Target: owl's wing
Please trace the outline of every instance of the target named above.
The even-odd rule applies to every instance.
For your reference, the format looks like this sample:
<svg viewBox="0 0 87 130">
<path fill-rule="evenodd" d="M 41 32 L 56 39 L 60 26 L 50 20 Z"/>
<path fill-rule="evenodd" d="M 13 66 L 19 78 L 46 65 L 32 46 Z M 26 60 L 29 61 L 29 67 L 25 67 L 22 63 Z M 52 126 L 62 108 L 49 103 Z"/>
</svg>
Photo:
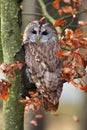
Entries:
<svg viewBox="0 0 87 130">
<path fill-rule="evenodd" d="M 30 91 L 36 91 L 36 88 L 35 84 L 30 82 L 30 78 L 28 77 L 30 77 L 28 71 L 27 73 L 28 70 L 27 65 L 25 65 L 22 70 L 22 83 L 24 87 L 23 90 L 22 97 L 25 98 L 26 96 L 30 97 L 29 92 Z"/>
<path fill-rule="evenodd" d="M 31 82 L 29 73 L 27 65 L 25 64 L 22 69 L 21 71 L 21 75 L 22 79 L 21 81 L 24 87 L 23 86 L 22 97 L 25 98 L 27 96 L 31 96 L 29 95 L 29 91 L 35 91 L 36 89 L 36 88 L 35 84 Z M 21 46 L 20 50 L 18 51 L 14 57 L 15 60 L 18 61 L 25 61 L 25 50 L 24 46 L 25 45 Z"/>
<path fill-rule="evenodd" d="M 25 51 L 24 46 L 21 46 L 17 52 L 16 53 L 14 57 L 15 60 L 18 61 L 25 61 Z"/>
</svg>

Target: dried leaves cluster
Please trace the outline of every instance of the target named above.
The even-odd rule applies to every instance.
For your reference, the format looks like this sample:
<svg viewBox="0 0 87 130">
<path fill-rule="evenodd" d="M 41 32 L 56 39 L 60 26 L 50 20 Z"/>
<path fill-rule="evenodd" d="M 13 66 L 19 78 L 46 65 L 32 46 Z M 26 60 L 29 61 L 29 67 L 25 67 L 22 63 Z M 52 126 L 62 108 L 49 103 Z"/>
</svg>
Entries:
<svg viewBox="0 0 87 130">
<path fill-rule="evenodd" d="M 71 0 L 63 0 L 64 3 L 69 4 L 61 7 L 60 4 L 61 0 L 54 0 L 53 4 L 52 2 L 53 7 L 57 9 L 59 13 L 59 15 L 63 15 L 63 13 L 68 13 L 73 15 L 77 14 L 77 9 L 76 8 L 80 6 L 82 6 L 82 4 L 81 0 L 72 0 L 72 3 L 71 1 Z M 71 5 L 72 4 L 72 7 Z"/>
<path fill-rule="evenodd" d="M 15 69 L 22 69 L 22 68 L 25 63 L 26 62 L 22 62 L 16 61 L 18 62 L 14 62 L 14 63 L 9 65 L 4 63 L 0 64 L 0 68 L 3 72 L 4 74 L 8 76 L 9 76 L 13 81 L 16 75 L 15 74 Z M 8 97 L 8 93 L 9 95 L 8 89 L 11 85 L 11 84 L 8 80 L 2 79 L 0 82 L 0 98 L 4 99 L 5 101 Z"/>
<path fill-rule="evenodd" d="M 72 17 L 72 22 L 74 18 L 78 17 L 78 15 L 80 15 L 82 13 L 87 13 L 87 9 L 84 4 L 85 3 L 80 0 L 72 0 L 72 3 L 71 0 L 63 0 L 62 2 L 64 2 L 64 5 L 61 4 L 61 2 L 61 0 L 54 0 L 54 2 L 52 4 L 53 6 L 57 11 L 61 19 L 55 21 L 57 22 L 54 23 L 54 27 L 59 26 L 63 27 L 64 25 L 68 24 L 69 25 L 69 23 L 66 23 L 68 22 L 64 19 L 69 19 L 67 18 Z M 78 21 L 78 25 L 82 26 L 87 25 L 87 21 Z M 80 12 L 78 12 L 78 8 L 81 7 L 82 8 L 83 6 L 83 10 Z M 68 17 L 63 17 L 66 16 Z"/>
<path fill-rule="evenodd" d="M 63 74 L 61 78 L 65 80 L 66 81 L 71 82 L 75 87 L 79 87 L 82 90 L 87 91 L 87 82 L 86 84 L 83 80 L 87 72 L 87 37 L 87 33 L 82 31 L 80 28 L 78 28 L 74 31 L 69 28 L 66 28 L 65 31 L 65 35 L 61 37 L 60 42 L 61 48 L 56 55 L 59 59 L 60 58 L 64 59 L 64 67 L 62 69 Z M 77 17 L 78 13 L 78 7 L 80 7 L 82 6 L 84 10 L 81 12 L 86 13 L 87 13 L 87 9 L 85 8 L 84 3 L 80 0 L 72 0 L 72 2 L 69 0 L 63 0 L 64 3 L 68 5 L 62 6 L 60 5 L 61 1 L 59 0 L 54 0 L 53 5 L 54 8 L 57 9 L 58 12 L 60 16 L 64 14 L 67 14 L 67 17 L 69 14 L 69 18 L 71 15 L 73 19 L 74 18 Z M 55 24 L 54 22 L 54 27 L 61 26 L 59 27 L 63 27 L 66 26 L 67 22 L 65 19 L 58 19 L 60 20 L 56 20 Z M 84 26 L 87 25 L 87 21 L 78 21 L 78 25 L 80 26 Z M 80 81 L 79 79 L 79 83 L 75 82 L 74 79 L 77 78 L 82 78 Z"/>
<path fill-rule="evenodd" d="M 78 83 L 77 83 L 73 80 L 76 78 L 82 78 L 86 75 L 87 57 L 87 39 L 84 38 L 85 33 L 80 30 L 81 29 L 76 29 L 74 33 L 70 28 L 69 30 L 68 27 L 65 31 L 65 35 L 61 37 L 60 42 L 62 49 L 60 49 L 56 55 L 59 59 L 60 58 L 64 59 L 64 67 L 62 69 L 63 74 L 61 78 L 68 82 L 70 82 L 76 87 L 81 87 L 79 88 L 85 91 L 87 91 L 87 84 L 85 84 L 82 80 Z"/>
</svg>

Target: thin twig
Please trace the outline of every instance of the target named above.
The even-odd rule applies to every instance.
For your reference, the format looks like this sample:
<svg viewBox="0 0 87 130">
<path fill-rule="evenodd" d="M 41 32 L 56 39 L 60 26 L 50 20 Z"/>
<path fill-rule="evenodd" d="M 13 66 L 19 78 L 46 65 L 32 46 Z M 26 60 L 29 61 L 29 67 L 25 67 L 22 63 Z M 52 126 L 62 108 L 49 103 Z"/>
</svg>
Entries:
<svg viewBox="0 0 87 130">
<path fill-rule="evenodd" d="M 59 19 L 63 20 L 68 19 L 74 16 L 71 14 L 66 16 L 65 16 Z M 77 11 L 79 12 L 75 15 L 79 15 L 84 13 L 87 12 L 87 9 L 81 11 Z"/>
<path fill-rule="evenodd" d="M 48 12 L 46 8 L 46 5 L 45 5 L 43 0 L 38 0 L 39 3 L 41 7 L 45 17 L 49 20 L 52 24 L 55 23 L 56 19 L 53 18 Z M 59 32 L 61 32 L 61 29 L 62 28 L 58 27 L 55 29 Z M 60 36 L 59 35 L 59 37 L 60 37 Z"/>
</svg>

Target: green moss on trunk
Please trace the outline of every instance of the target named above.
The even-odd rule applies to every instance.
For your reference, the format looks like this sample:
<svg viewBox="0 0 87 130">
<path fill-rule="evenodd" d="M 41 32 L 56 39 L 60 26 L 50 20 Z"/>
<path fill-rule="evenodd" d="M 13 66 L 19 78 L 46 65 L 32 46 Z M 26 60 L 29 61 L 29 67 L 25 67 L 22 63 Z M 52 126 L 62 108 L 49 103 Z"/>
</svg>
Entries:
<svg viewBox="0 0 87 130">
<path fill-rule="evenodd" d="M 10 64 L 14 62 L 14 56 L 19 49 L 20 45 L 21 45 L 20 36 L 20 30 L 18 22 L 18 18 L 19 6 L 17 2 L 17 0 L 1 0 L 1 37 L 3 53 L 3 58 L 5 63 Z M 10 87 L 9 92 L 9 97 L 7 101 L 4 101 L 3 108 L 3 114 L 4 118 L 3 123 L 3 130 L 23 130 L 23 105 L 19 103 L 19 99 L 21 98 L 21 94 L 22 88 L 23 87 L 21 83 L 21 75 L 19 70 L 17 71 L 16 72 L 16 77 L 14 81 L 11 81 L 12 86 Z"/>
</svg>

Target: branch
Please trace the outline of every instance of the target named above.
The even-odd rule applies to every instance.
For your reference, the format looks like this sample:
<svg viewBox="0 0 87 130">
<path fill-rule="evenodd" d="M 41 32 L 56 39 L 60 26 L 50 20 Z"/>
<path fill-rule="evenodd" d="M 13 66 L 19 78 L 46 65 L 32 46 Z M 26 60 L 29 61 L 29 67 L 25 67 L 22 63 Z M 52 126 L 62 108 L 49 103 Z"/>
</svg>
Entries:
<svg viewBox="0 0 87 130">
<path fill-rule="evenodd" d="M 53 18 L 48 12 L 46 8 L 46 5 L 45 5 L 43 0 L 38 0 L 39 3 L 41 7 L 45 17 L 49 20 L 52 24 L 55 23 L 56 19 Z M 61 28 L 59 27 L 58 27 L 55 29 L 59 32 L 61 32 Z M 60 35 L 59 36 L 60 38 Z"/>
<path fill-rule="evenodd" d="M 52 23 L 54 23 L 56 20 L 52 17 L 51 17 L 47 11 L 46 6 L 47 5 L 45 5 L 43 0 L 38 0 L 39 3 L 41 7 L 46 18 Z"/>
<path fill-rule="evenodd" d="M 39 13 L 35 13 L 25 12 L 23 10 L 22 15 L 33 15 L 37 16 L 41 16 L 43 15 Z"/>
</svg>

